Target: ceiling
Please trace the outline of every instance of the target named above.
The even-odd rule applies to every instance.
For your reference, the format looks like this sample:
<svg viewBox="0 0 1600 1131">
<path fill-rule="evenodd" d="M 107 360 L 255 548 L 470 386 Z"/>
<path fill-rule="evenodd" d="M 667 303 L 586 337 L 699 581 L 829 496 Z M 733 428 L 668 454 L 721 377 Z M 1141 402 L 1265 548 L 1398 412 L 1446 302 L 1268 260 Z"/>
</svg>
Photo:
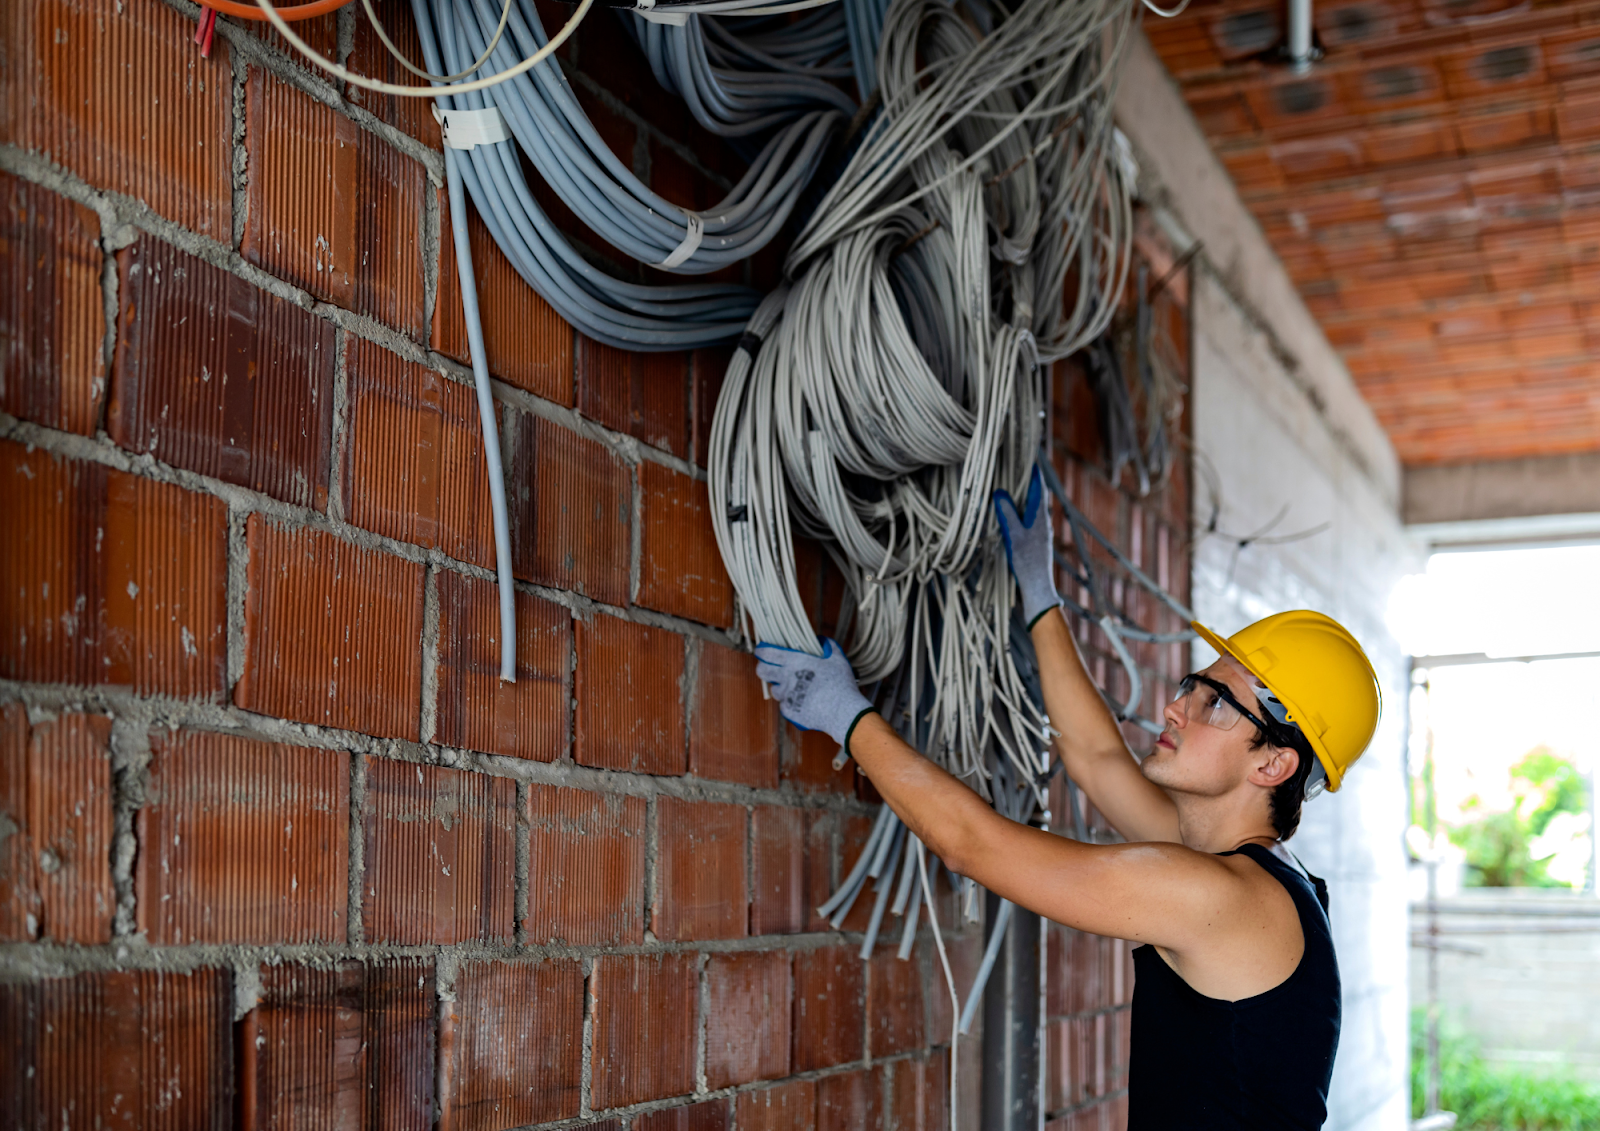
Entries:
<svg viewBox="0 0 1600 1131">
<path fill-rule="evenodd" d="M 1186 12 L 1171 21 L 1148 16 L 1144 28 L 1270 241 L 1407 465 L 1448 464 L 1600 450 L 1600 253 L 1600 4 L 1493 0 L 1315 0 L 1314 24 L 1325 58 L 1298 77 L 1276 56 L 1284 40 L 1285 0 L 1196 0 Z"/>
</svg>

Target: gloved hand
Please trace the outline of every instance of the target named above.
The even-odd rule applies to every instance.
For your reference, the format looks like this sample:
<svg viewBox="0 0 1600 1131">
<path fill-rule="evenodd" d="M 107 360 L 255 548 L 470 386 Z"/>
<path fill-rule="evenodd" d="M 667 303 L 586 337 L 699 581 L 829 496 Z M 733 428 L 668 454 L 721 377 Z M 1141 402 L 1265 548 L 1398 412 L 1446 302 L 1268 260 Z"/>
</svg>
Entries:
<svg viewBox="0 0 1600 1131">
<path fill-rule="evenodd" d="M 1060 600 L 1054 581 L 1053 542 L 1049 515 L 1044 499 L 1044 486 L 1040 469 L 1035 465 L 1030 481 L 1024 514 L 1019 515 L 1015 502 L 1006 490 L 996 490 L 992 496 L 1011 571 L 1021 592 L 1024 617 L 1030 628 L 1043 615 L 1059 606 Z"/>
<path fill-rule="evenodd" d="M 761 643 L 756 648 L 758 677 L 771 686 L 783 717 L 800 729 L 826 731 L 841 747 L 847 747 L 849 735 L 860 718 L 874 710 L 872 705 L 860 691 L 849 662 L 836 642 L 826 638 L 822 657 L 776 645 Z"/>
</svg>

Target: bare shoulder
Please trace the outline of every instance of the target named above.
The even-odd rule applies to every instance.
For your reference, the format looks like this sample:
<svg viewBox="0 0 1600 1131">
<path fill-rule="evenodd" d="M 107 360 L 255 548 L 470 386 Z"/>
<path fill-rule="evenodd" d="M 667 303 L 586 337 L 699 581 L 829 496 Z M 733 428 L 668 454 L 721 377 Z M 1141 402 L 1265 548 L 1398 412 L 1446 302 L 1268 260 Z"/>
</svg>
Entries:
<svg viewBox="0 0 1600 1131">
<path fill-rule="evenodd" d="M 1233 1002 L 1266 992 L 1286 980 L 1298 966 L 1306 946 L 1295 901 L 1281 881 L 1249 855 L 1242 854 L 1210 857 L 1230 877 L 1213 888 L 1217 899 L 1214 915 L 1207 917 L 1181 948 L 1160 948 L 1162 958 L 1198 993 Z"/>
</svg>

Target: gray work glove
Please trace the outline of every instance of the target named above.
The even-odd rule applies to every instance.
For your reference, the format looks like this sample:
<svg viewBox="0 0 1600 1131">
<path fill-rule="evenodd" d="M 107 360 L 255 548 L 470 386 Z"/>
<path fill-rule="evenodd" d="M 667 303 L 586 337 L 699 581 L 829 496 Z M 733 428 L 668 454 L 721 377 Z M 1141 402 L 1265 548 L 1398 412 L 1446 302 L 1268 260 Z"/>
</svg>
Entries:
<svg viewBox="0 0 1600 1131">
<path fill-rule="evenodd" d="M 842 747 L 848 748 L 848 739 L 856 723 L 874 708 L 860 691 L 849 662 L 835 641 L 825 639 L 822 657 L 764 642 L 756 647 L 758 677 L 771 686 L 783 717 L 800 729 L 825 731 Z"/>
<path fill-rule="evenodd" d="M 993 500 L 1010 567 L 1021 594 L 1024 617 L 1030 629 L 1041 616 L 1059 606 L 1060 599 L 1055 586 L 1051 524 L 1044 498 L 1044 486 L 1040 469 L 1035 465 L 1030 481 L 1024 513 L 1020 515 L 1010 493 L 1002 489 L 994 491 Z"/>
</svg>

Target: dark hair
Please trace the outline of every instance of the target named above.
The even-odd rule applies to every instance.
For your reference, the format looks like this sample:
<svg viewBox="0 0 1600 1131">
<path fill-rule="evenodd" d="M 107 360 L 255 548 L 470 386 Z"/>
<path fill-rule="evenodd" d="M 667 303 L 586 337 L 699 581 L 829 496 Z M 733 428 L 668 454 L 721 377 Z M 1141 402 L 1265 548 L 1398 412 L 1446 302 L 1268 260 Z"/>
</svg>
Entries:
<svg viewBox="0 0 1600 1131">
<path fill-rule="evenodd" d="M 1270 744 L 1282 748 L 1294 749 L 1298 756 L 1298 766 L 1289 778 L 1273 789 L 1269 797 L 1270 816 L 1279 841 L 1286 841 L 1294 835 L 1300 822 L 1306 783 L 1316 763 L 1314 752 L 1304 734 L 1297 729 L 1286 727 L 1270 738 L 1257 727 L 1251 746 L 1251 750 L 1260 749 Z"/>
</svg>

